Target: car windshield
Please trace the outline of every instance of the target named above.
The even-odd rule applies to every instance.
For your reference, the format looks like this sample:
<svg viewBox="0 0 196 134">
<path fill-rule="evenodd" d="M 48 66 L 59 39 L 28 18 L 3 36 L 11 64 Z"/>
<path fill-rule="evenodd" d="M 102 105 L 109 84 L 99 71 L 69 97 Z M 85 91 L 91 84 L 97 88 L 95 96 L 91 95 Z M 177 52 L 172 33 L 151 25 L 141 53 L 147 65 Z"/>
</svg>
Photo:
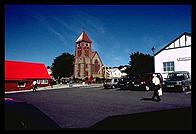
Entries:
<svg viewBox="0 0 196 134">
<path fill-rule="evenodd" d="M 176 73 L 170 73 L 172 74 L 168 74 L 168 79 L 171 80 L 184 80 L 184 74 Z"/>
<path fill-rule="evenodd" d="M 113 80 L 111 79 L 106 79 L 105 82 L 111 82 Z"/>
</svg>

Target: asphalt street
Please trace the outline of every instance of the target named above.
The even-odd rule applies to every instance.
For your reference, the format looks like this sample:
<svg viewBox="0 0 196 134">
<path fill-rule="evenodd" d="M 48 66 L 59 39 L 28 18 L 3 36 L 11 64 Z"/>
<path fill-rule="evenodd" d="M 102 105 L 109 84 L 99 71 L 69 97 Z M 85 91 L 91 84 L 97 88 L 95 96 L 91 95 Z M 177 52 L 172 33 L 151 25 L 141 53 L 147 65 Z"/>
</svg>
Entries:
<svg viewBox="0 0 196 134">
<path fill-rule="evenodd" d="M 81 87 L 65 88 L 49 90 L 41 90 L 37 92 L 24 92 L 8 94 L 5 94 L 5 97 L 15 98 L 16 99 L 21 100 L 33 105 L 48 116 L 51 119 L 55 122 L 62 128 L 88 128 L 101 121 L 111 116 L 131 114 L 156 111 L 188 107 L 191 107 L 191 94 L 182 93 L 174 92 L 164 92 L 160 102 L 151 101 L 150 99 L 154 93 L 151 91 L 135 91 L 115 89 L 103 89 L 103 87 L 86 87 Z M 169 119 L 171 117 L 165 117 Z"/>
</svg>

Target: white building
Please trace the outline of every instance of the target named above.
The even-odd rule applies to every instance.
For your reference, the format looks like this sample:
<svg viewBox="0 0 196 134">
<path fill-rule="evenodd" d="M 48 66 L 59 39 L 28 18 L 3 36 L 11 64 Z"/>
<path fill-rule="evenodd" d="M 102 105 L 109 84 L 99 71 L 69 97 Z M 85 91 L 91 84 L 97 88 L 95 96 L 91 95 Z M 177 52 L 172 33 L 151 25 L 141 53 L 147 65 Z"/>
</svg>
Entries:
<svg viewBox="0 0 196 134">
<path fill-rule="evenodd" d="M 122 67 L 124 68 L 120 69 L 121 73 L 121 77 L 126 77 L 127 75 L 127 73 L 125 73 L 125 69 L 126 71 L 127 67 Z"/>
<path fill-rule="evenodd" d="M 161 73 L 164 79 L 165 78 L 167 77 L 167 73 L 175 71 L 189 71 L 190 75 L 191 73 L 191 38 L 191 34 L 185 32 L 175 39 L 174 40 L 159 51 L 155 53 L 154 59 L 155 61 L 155 72 L 157 73 Z"/>
<path fill-rule="evenodd" d="M 114 68 L 110 69 L 107 69 L 106 74 L 107 72 L 107 77 L 112 78 L 121 78 L 122 73 L 121 72 L 118 68 Z"/>
</svg>

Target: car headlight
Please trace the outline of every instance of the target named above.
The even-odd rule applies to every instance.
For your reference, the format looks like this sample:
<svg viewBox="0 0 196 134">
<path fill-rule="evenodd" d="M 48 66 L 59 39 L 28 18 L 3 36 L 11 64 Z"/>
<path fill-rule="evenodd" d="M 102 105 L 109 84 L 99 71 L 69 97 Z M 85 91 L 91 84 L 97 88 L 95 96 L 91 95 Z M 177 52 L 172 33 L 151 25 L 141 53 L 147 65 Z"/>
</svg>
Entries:
<svg viewBox="0 0 196 134">
<path fill-rule="evenodd" d="M 131 83 L 134 84 L 134 82 Z"/>
<path fill-rule="evenodd" d="M 182 83 L 183 82 L 179 81 L 175 83 L 178 85 L 181 85 Z"/>
</svg>

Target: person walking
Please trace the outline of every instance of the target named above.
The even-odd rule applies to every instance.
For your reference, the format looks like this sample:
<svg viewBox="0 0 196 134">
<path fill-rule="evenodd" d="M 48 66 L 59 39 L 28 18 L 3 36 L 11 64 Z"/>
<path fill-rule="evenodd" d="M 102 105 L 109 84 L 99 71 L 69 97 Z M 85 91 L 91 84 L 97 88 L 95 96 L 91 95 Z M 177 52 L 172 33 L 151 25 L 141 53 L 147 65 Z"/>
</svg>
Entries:
<svg viewBox="0 0 196 134">
<path fill-rule="evenodd" d="M 153 94 L 152 100 L 155 101 L 155 97 L 158 99 L 156 100 L 157 102 L 161 101 L 160 97 L 158 93 L 158 89 L 159 90 L 161 86 L 159 85 L 161 84 L 159 79 L 156 74 L 153 74 L 153 79 L 152 80 L 154 93 Z"/>
<path fill-rule="evenodd" d="M 89 77 L 88 75 L 88 85 L 90 85 L 92 80 L 90 75 Z"/>
<path fill-rule="evenodd" d="M 33 88 L 33 92 L 36 92 L 37 86 L 37 81 L 35 79 L 32 84 Z"/>
</svg>

